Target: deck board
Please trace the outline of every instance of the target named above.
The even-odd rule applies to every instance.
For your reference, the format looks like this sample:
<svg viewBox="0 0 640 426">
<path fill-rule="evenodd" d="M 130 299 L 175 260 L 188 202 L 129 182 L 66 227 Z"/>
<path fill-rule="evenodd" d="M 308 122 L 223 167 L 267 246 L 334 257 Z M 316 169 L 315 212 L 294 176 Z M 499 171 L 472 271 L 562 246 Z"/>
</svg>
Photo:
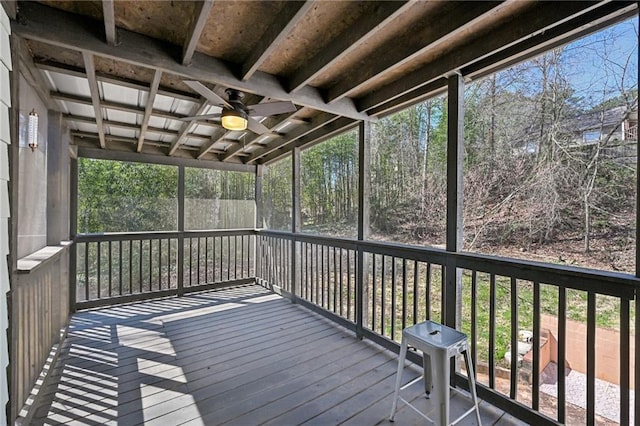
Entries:
<svg viewBox="0 0 640 426">
<path fill-rule="evenodd" d="M 99 424 L 130 425 L 249 425 L 260 424 L 283 425 L 367 425 L 388 424 L 397 362 L 396 355 L 370 342 L 360 341 L 349 331 L 255 284 L 204 293 L 99 309 L 78 313 L 72 318 L 70 330 L 52 374 L 52 383 L 42 390 L 42 406 L 37 407 L 34 425 L 95 425 Z M 481 403 L 483 424 L 523 424 L 485 403 Z M 423 424 L 422 418 L 401 404 L 396 417 L 396 425 Z M 421 393 L 419 385 L 406 390 L 405 396 L 426 409 L 432 405 Z M 463 396 L 452 397 L 452 415 L 463 412 L 471 403 Z M 403 372 L 405 381 L 419 374 L 418 368 L 410 367 Z M 471 416 L 461 424 L 476 424 Z"/>
</svg>

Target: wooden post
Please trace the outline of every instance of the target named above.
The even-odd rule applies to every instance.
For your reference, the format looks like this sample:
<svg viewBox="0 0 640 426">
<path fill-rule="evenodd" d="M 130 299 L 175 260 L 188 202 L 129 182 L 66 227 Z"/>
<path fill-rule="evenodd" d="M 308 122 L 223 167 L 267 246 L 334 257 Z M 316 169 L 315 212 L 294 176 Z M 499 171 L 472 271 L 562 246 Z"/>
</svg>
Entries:
<svg viewBox="0 0 640 426">
<path fill-rule="evenodd" d="M 77 233 L 77 220 L 78 198 L 78 160 L 75 158 L 71 158 L 69 165 L 69 223 L 70 237 L 73 242 L 70 249 L 69 260 L 69 279 L 70 283 L 69 294 L 69 307 L 70 313 L 76 312 L 77 288 L 77 246 L 75 240 Z"/>
<path fill-rule="evenodd" d="M 292 154 L 292 232 L 295 236 L 291 241 L 291 282 L 292 302 L 295 303 L 297 296 L 297 278 L 298 274 L 297 267 L 298 264 L 297 259 L 298 252 L 297 248 L 296 235 L 300 232 L 301 226 L 301 189 L 300 174 L 301 152 L 300 147 L 294 147 Z"/>
<path fill-rule="evenodd" d="M 447 134 L 447 214 L 446 237 L 446 251 L 454 253 L 459 251 L 462 247 L 463 229 L 463 184 L 464 132 L 463 128 L 464 112 L 464 84 L 462 76 L 457 73 L 448 77 L 448 123 Z M 457 273 L 456 261 L 450 257 L 446 264 L 445 285 L 442 310 L 445 324 L 453 328 L 457 328 L 461 309 L 461 275 Z"/>
<path fill-rule="evenodd" d="M 256 206 L 255 225 L 256 229 L 260 230 L 264 227 L 263 200 L 263 185 L 264 165 L 257 165 L 255 173 L 255 202 Z M 258 268 L 261 256 L 260 253 L 259 235 L 256 235 L 255 238 L 253 248 L 254 253 L 253 266 L 255 280 L 262 279 L 262 277 L 258 277 Z"/>
<path fill-rule="evenodd" d="M 52 246 L 59 245 L 64 238 L 63 234 L 62 218 L 61 214 L 63 210 L 62 205 L 63 192 L 62 189 L 62 178 L 64 174 L 62 167 L 62 160 L 63 156 L 68 155 L 66 150 L 62 151 L 62 115 L 59 111 L 48 110 L 47 148 L 46 164 L 47 184 L 47 199 L 46 210 L 47 232 L 46 239 L 47 245 Z"/>
<path fill-rule="evenodd" d="M 370 234 L 370 150 L 371 128 L 370 122 L 362 121 L 359 125 L 359 148 L 358 153 L 359 163 L 358 174 L 359 174 L 358 197 L 358 233 L 357 237 L 360 242 L 368 239 Z M 367 316 L 368 298 L 368 257 L 360 245 L 357 254 L 356 328 L 356 334 L 358 338 L 362 339 L 363 335 L 363 330 Z"/>
<path fill-rule="evenodd" d="M 177 283 L 178 287 L 178 296 L 184 296 L 184 237 L 185 193 L 185 166 L 179 166 L 178 169 L 178 253 L 177 257 L 178 267 L 178 279 Z"/>
</svg>

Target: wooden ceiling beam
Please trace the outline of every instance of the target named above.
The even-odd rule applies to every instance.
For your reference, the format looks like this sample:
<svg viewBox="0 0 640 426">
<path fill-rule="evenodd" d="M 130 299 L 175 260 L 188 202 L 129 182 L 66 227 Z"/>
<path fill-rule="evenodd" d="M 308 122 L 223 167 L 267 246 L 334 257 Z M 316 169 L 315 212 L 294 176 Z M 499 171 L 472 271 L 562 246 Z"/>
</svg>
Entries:
<svg viewBox="0 0 640 426">
<path fill-rule="evenodd" d="M 169 43 L 123 29 L 119 31 L 119 43 L 118 47 L 106 45 L 92 32 L 86 17 L 62 11 L 33 2 L 21 3 L 20 15 L 21 19 L 13 24 L 12 28 L 16 34 L 24 38 L 38 41 L 46 44 L 89 53 L 140 66 L 149 67 L 190 79 L 212 83 L 280 100 L 291 101 L 295 104 L 359 120 L 373 120 L 366 113 L 358 112 L 352 99 L 344 98 L 328 104 L 318 89 L 307 86 L 292 94 L 285 89 L 277 76 L 258 71 L 247 81 L 242 81 L 235 76 L 231 65 L 219 59 L 195 52 L 190 66 L 185 66 L 175 61 L 171 54 L 172 48 Z"/>
<path fill-rule="evenodd" d="M 464 48 L 454 50 L 384 86 L 358 99 L 357 104 L 360 110 L 369 111 L 383 104 L 392 104 L 393 100 L 417 90 L 421 87 L 451 72 L 460 70 L 471 65 L 475 62 L 522 42 L 527 39 L 542 35 L 556 26 L 590 11 L 594 11 L 604 5 L 620 10 L 634 2 L 595 2 L 572 1 L 555 3 L 552 8 L 546 2 L 537 3 L 525 13 L 512 19 L 491 32 L 491 36 L 478 38 L 467 44 Z"/>
<path fill-rule="evenodd" d="M 298 139 L 293 143 L 279 147 L 278 149 L 273 151 L 268 155 L 261 158 L 256 164 L 270 164 L 279 160 L 295 148 L 308 148 L 356 127 L 359 122 L 345 117 L 341 117 L 322 127 Z"/>
<path fill-rule="evenodd" d="M 102 149 L 106 148 L 105 134 L 104 129 L 102 112 L 100 104 L 100 97 L 98 85 L 97 83 L 93 55 L 88 52 L 83 52 L 83 58 L 86 72 L 86 76 L 89 85 L 95 117 L 95 122 L 97 126 L 100 144 Z"/>
<path fill-rule="evenodd" d="M 130 123 L 117 121 L 103 120 L 103 125 L 106 127 L 112 127 L 137 131 L 140 129 L 138 125 Z M 96 124 L 96 120 L 92 117 L 88 117 L 69 114 L 63 114 L 63 118 L 68 121 L 78 122 L 90 124 Z M 153 133 L 160 134 L 172 137 L 179 135 L 181 133 L 173 130 L 147 126 L 147 133 Z M 190 138 L 202 140 L 203 141 L 207 141 L 210 137 L 196 134 L 187 134 Z M 112 135 L 105 134 L 105 138 L 110 138 Z"/>
<path fill-rule="evenodd" d="M 105 33 L 105 38 L 108 45 L 115 46 L 117 43 L 117 37 L 115 20 L 114 5 L 114 0 L 102 0 L 103 14 L 104 25 Z"/>
<path fill-rule="evenodd" d="M 205 142 L 201 147 L 197 155 L 196 159 L 202 159 L 207 153 L 211 151 L 212 147 L 217 143 L 224 142 L 227 131 L 222 131 L 224 132 L 212 136 L 209 141 Z"/>
<path fill-rule="evenodd" d="M 213 5 L 213 0 L 204 0 L 202 1 L 198 1 L 196 5 L 196 10 L 191 22 L 189 30 L 183 46 L 181 63 L 184 65 L 189 65 L 191 61 L 199 40 L 206 24 L 211 9 Z"/>
<path fill-rule="evenodd" d="M 307 0 L 305 1 L 294 1 L 286 2 L 284 7 L 277 16 L 276 21 L 271 23 L 266 32 L 262 36 L 246 61 L 242 64 L 241 71 L 241 81 L 248 81 L 264 62 L 278 47 L 305 15 L 314 5 L 317 0 Z"/>
<path fill-rule="evenodd" d="M 159 86 L 162 74 L 162 71 L 156 70 L 152 81 L 149 88 L 149 93 L 147 98 L 146 105 L 142 121 L 140 127 L 140 133 L 138 139 L 137 148 L 137 152 L 141 152 L 143 145 L 147 129 L 151 115 L 156 95 L 158 91 Z"/>
<path fill-rule="evenodd" d="M 510 7 L 513 2 L 469 2 L 460 8 L 458 13 L 447 15 L 447 19 L 437 19 L 421 33 L 421 43 L 410 43 L 405 47 L 395 39 L 388 42 L 379 50 L 386 53 L 382 55 L 373 55 L 368 58 L 365 63 L 359 64 L 358 72 L 347 74 L 336 84 L 327 90 L 326 100 L 330 102 L 338 100 L 363 87 L 372 80 L 393 72 L 431 50 L 448 42 L 461 34 L 478 21 L 484 19 L 489 15 L 499 13 L 502 8 Z M 447 8 L 447 2 L 442 2 L 443 7 Z"/>
<path fill-rule="evenodd" d="M 172 143 L 170 147 L 168 155 L 170 156 L 174 154 L 186 138 L 188 136 L 192 137 L 189 133 L 193 127 L 197 122 L 195 121 L 191 121 L 183 124 L 175 139 Z M 199 105 L 195 106 L 192 110 L 191 116 L 202 115 L 209 105 L 206 99 L 202 98 Z M 206 140 L 210 140 L 207 137 Z"/>
<path fill-rule="evenodd" d="M 414 4 L 404 0 L 376 2 L 373 11 L 365 15 L 355 24 L 348 27 L 344 32 L 334 39 L 330 45 L 309 61 L 302 65 L 288 79 L 288 87 L 290 91 L 295 91 L 306 85 L 337 61 L 347 56 L 358 49 L 380 31 L 384 26 L 409 9 Z"/>
<path fill-rule="evenodd" d="M 134 106 L 127 104 L 102 100 L 101 105 L 102 109 L 108 109 L 115 110 L 137 114 L 145 114 L 145 108 Z M 92 99 L 86 97 L 67 94 L 59 92 L 53 91 L 49 92 L 52 99 L 84 105 L 92 105 Z M 185 115 L 156 109 L 152 109 L 151 116 L 178 121 L 187 116 Z M 199 121 L 198 125 L 210 127 L 221 128 L 220 124 L 208 121 Z"/>
<path fill-rule="evenodd" d="M 250 154 L 246 162 L 249 163 L 254 162 L 276 150 L 324 126 L 325 126 L 338 119 L 338 116 L 333 115 L 326 113 L 321 113 L 313 118 L 309 124 L 295 128 L 282 138 L 271 141 L 258 150 Z"/>
<path fill-rule="evenodd" d="M 38 69 L 81 78 L 86 78 L 86 74 L 85 69 L 52 61 L 35 59 L 33 62 Z M 96 79 L 99 81 L 129 88 L 136 90 L 140 90 L 149 91 L 149 83 L 147 82 L 114 76 L 96 71 Z M 165 87 L 160 86 L 157 94 L 182 100 L 195 102 L 199 102 L 200 99 L 198 95 Z"/>
<path fill-rule="evenodd" d="M 164 152 L 144 153 L 136 153 L 132 146 L 124 149 L 103 150 L 89 147 L 78 146 L 78 157 L 119 161 L 135 162 L 176 166 L 232 171 L 255 173 L 256 166 L 239 163 L 226 163 L 218 161 L 203 161 L 193 158 L 189 152 L 181 152 L 182 156 L 166 156 Z"/>
</svg>

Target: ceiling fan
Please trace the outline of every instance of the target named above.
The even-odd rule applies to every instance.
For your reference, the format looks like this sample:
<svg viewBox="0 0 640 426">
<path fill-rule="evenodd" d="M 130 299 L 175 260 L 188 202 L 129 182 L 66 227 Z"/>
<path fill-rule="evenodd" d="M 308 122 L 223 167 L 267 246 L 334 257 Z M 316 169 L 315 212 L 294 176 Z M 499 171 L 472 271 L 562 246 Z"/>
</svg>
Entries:
<svg viewBox="0 0 640 426">
<path fill-rule="evenodd" d="M 223 128 L 234 131 L 241 131 L 247 129 L 257 134 L 262 134 L 270 132 L 268 128 L 252 117 L 263 117 L 296 111 L 295 105 L 289 101 L 279 101 L 246 106 L 243 101 L 244 97 L 244 92 L 230 88 L 225 90 L 228 100 L 222 98 L 198 81 L 184 81 L 184 83 L 208 100 L 211 104 L 222 108 L 222 113 L 208 114 L 181 118 L 182 121 L 190 121 L 214 119 L 219 119 Z"/>
</svg>

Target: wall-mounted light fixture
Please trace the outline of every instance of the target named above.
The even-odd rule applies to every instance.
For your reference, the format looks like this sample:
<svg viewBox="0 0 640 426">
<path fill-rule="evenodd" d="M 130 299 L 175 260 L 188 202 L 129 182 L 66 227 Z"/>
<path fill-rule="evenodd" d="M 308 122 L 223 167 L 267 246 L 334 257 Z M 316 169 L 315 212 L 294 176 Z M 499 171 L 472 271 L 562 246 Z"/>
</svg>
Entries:
<svg viewBox="0 0 640 426">
<path fill-rule="evenodd" d="M 38 146 L 38 115 L 35 111 L 35 108 L 29 113 L 28 120 L 28 145 L 31 149 L 34 153 Z"/>
</svg>

